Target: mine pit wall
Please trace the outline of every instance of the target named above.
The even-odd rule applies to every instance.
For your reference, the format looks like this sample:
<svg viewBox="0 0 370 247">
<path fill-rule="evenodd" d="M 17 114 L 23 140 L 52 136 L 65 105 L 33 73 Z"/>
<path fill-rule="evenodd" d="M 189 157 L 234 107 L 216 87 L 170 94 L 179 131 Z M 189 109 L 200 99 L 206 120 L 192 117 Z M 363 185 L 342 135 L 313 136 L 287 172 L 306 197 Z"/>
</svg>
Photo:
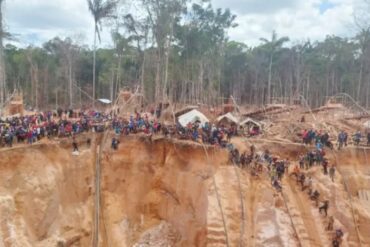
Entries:
<svg viewBox="0 0 370 247">
<path fill-rule="evenodd" d="M 110 146 L 111 135 L 104 141 L 101 161 L 101 205 L 100 246 L 152 246 L 163 244 L 170 246 L 213 246 L 212 241 L 219 241 L 215 244 L 226 245 L 218 204 L 216 198 L 212 176 L 216 179 L 220 200 L 225 214 L 230 246 L 237 246 L 241 240 L 249 245 L 262 246 L 273 243 L 277 246 L 298 246 L 292 235 L 292 230 L 281 199 L 276 198 L 267 180 L 253 180 L 245 170 L 240 172 L 241 185 L 244 197 L 245 217 L 244 239 L 240 240 L 241 219 L 239 191 L 233 167 L 227 164 L 228 156 L 227 151 L 211 147 L 205 148 L 199 144 L 163 139 L 151 141 L 147 138 L 135 136 L 122 137 L 118 150 L 112 150 Z M 84 139 L 79 139 L 80 156 L 72 156 L 70 139 L 58 144 L 48 145 L 44 144 L 0 151 L 0 246 L 25 246 L 48 247 L 63 243 L 67 246 L 74 244 L 78 246 L 91 246 L 94 214 L 94 188 L 96 143 L 100 143 L 102 136 L 93 137 L 93 143 L 90 148 L 86 147 Z M 358 198 L 358 190 L 370 190 L 369 175 L 370 165 L 367 160 L 370 156 L 370 150 L 357 149 L 349 147 L 339 152 L 326 151 L 331 163 L 337 162 L 340 172 L 335 183 L 331 183 L 328 177 L 322 175 L 321 169 L 317 168 L 312 174 L 324 196 L 334 202 L 330 210 L 348 235 L 348 246 L 358 246 L 354 222 L 351 210 L 352 206 L 358 224 L 363 247 L 369 242 L 370 215 Z M 271 153 L 290 159 L 292 163 L 296 162 L 298 156 L 313 148 L 294 144 L 254 142 L 258 150 L 269 149 Z M 212 227 L 212 217 L 220 223 L 220 231 L 209 232 Z M 352 199 L 352 204 L 349 203 L 349 197 L 343 185 L 345 180 Z M 317 208 L 307 202 L 307 206 L 316 212 Z M 245 149 L 249 151 L 249 146 L 245 144 Z M 271 233 L 272 223 L 275 230 Z M 284 237 L 277 238 L 283 233 Z M 287 244 L 284 240 L 292 241 Z"/>
<path fill-rule="evenodd" d="M 136 243 L 141 243 L 141 233 L 154 228 L 164 222 L 170 224 L 172 229 L 171 233 L 164 233 L 159 243 L 165 243 L 171 246 L 206 246 L 207 224 L 207 210 L 208 206 L 207 197 L 209 184 L 212 180 L 211 176 L 220 165 L 227 163 L 228 156 L 226 151 L 207 147 L 208 160 L 204 148 L 198 144 L 181 142 L 162 139 L 152 142 L 147 139 L 140 139 L 133 137 L 122 138 L 118 150 L 112 151 L 107 145 L 104 149 L 102 164 L 102 207 L 104 211 L 103 216 L 107 232 L 102 234 L 104 241 L 111 246 L 132 246 Z"/>
<path fill-rule="evenodd" d="M 360 149 L 349 149 L 343 152 L 337 152 L 336 155 L 337 157 L 336 162 L 340 165 L 340 169 L 343 175 L 348 183 L 348 189 L 352 196 L 357 196 L 359 190 L 366 190 L 370 191 L 370 149 L 364 149 L 358 148 Z"/>
<path fill-rule="evenodd" d="M 60 244 L 77 243 L 83 246 L 90 246 L 90 235 L 92 226 L 93 200 L 92 190 L 94 169 L 94 153 L 85 147 L 79 156 L 72 156 L 70 144 L 65 149 L 58 145 L 50 145 L 43 144 L 18 148 L 0 152 L 0 246 L 56 246 Z"/>
<path fill-rule="evenodd" d="M 370 153 L 370 149 L 360 148 L 351 148 L 339 153 L 337 151 L 337 156 L 336 160 L 339 167 L 340 177 L 346 191 L 348 191 L 347 203 L 351 208 L 352 217 L 358 226 L 357 229 L 362 245 L 360 246 L 370 246 L 370 170 L 370 165 L 369 161 Z M 365 198 L 360 196 L 365 193 Z"/>
<path fill-rule="evenodd" d="M 308 174 L 314 178 L 314 186 L 319 189 L 322 198 L 329 199 L 331 203 L 330 208 L 330 212 L 337 221 L 336 226 L 342 228 L 346 233 L 346 243 L 350 246 L 370 246 L 370 201 L 364 201 L 359 199 L 359 191 L 365 191 L 370 192 L 370 148 L 348 146 L 339 151 L 326 149 L 326 155 L 329 160 L 329 164 L 336 164 L 337 168 L 335 182 L 336 183 L 332 183 L 328 176 L 324 176 L 321 168 L 317 167 Z M 259 151 L 268 149 L 272 154 L 276 154 L 285 159 L 288 159 L 294 163 L 297 163 L 297 157 L 304 154 L 315 147 L 285 143 L 275 143 L 259 141 L 255 145 Z"/>
</svg>

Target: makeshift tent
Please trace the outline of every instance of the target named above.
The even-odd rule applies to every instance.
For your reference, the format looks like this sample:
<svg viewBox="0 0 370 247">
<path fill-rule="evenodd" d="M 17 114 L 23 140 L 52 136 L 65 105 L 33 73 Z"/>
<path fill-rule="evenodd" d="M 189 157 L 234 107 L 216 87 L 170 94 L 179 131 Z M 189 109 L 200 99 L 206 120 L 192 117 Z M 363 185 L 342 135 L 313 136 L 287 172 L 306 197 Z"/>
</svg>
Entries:
<svg viewBox="0 0 370 247">
<path fill-rule="evenodd" d="M 241 126 L 250 125 L 254 125 L 260 127 L 262 127 L 261 123 L 258 123 L 260 122 L 254 120 L 250 118 L 247 118 L 241 122 L 240 125 Z"/>
<path fill-rule="evenodd" d="M 111 100 L 107 99 L 98 99 L 98 101 L 104 104 L 111 104 L 112 103 Z"/>
<path fill-rule="evenodd" d="M 245 120 L 240 123 L 240 125 L 244 130 L 245 134 L 253 135 L 257 135 L 261 132 L 262 126 L 262 124 L 250 118 L 246 118 Z"/>
<path fill-rule="evenodd" d="M 238 122 L 239 122 L 237 118 L 232 115 L 231 113 L 227 113 L 227 114 L 221 116 L 217 118 L 217 123 L 220 124 L 227 125 L 238 124 Z"/>
<path fill-rule="evenodd" d="M 198 108 L 198 106 L 187 106 L 175 112 L 175 117 L 178 117 L 186 113 Z"/>
<path fill-rule="evenodd" d="M 178 118 L 178 122 L 184 127 L 185 127 L 190 123 L 200 122 L 202 124 L 200 125 L 204 125 L 207 122 L 209 122 L 208 118 L 202 113 L 195 109 L 191 111 L 182 115 Z"/>
<path fill-rule="evenodd" d="M 363 124 L 365 128 L 366 128 L 370 129 L 370 121 L 368 121 Z"/>
</svg>

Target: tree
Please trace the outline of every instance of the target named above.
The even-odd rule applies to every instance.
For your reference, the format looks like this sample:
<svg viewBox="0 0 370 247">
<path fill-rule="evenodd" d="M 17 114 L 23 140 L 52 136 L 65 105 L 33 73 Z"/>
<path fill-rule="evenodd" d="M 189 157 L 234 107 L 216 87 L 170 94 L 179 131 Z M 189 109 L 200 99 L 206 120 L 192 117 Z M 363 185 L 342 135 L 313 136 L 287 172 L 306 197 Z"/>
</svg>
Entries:
<svg viewBox="0 0 370 247">
<path fill-rule="evenodd" d="M 277 34 L 274 30 L 272 34 L 271 40 L 268 40 L 264 38 L 259 39 L 263 42 L 267 52 L 268 52 L 269 58 L 268 80 L 267 91 L 267 102 L 270 103 L 271 101 L 271 88 L 272 74 L 272 70 L 273 60 L 275 53 L 282 49 L 283 44 L 289 41 L 289 37 L 282 37 L 278 39 Z"/>
<path fill-rule="evenodd" d="M 193 4 L 191 9 L 185 15 L 189 16 L 188 21 L 183 24 L 176 25 L 176 37 L 178 41 L 182 57 L 185 61 L 187 68 L 187 76 L 186 80 L 189 85 L 188 101 L 195 102 L 211 103 L 221 91 L 221 82 L 222 78 L 221 73 L 223 62 L 224 52 L 227 40 L 227 29 L 237 26 L 234 22 L 236 16 L 231 13 L 230 10 L 215 9 L 206 1 L 200 4 Z M 187 90 L 181 89 L 182 93 Z"/>
<path fill-rule="evenodd" d="M 52 55 L 58 60 L 58 64 L 63 70 L 63 74 L 66 75 L 62 78 L 68 82 L 69 106 L 72 109 L 74 105 L 73 94 L 74 90 L 73 89 L 73 85 L 75 80 L 74 77 L 74 64 L 77 56 L 79 52 L 79 46 L 74 43 L 71 38 L 67 38 L 64 40 L 62 40 L 58 37 L 57 37 L 44 44 L 44 48 Z"/>
<path fill-rule="evenodd" d="M 168 98 L 168 73 L 170 50 L 172 46 L 174 30 L 174 25 L 179 21 L 188 1 L 189 0 L 140 0 L 147 13 L 149 24 L 156 46 L 156 66 L 155 89 L 155 96 L 156 100 Z"/>
<path fill-rule="evenodd" d="M 366 71 L 370 69 L 369 59 L 370 47 L 370 4 L 370 0 L 364 0 L 359 2 L 358 1 L 357 6 L 354 10 L 354 19 L 355 27 L 357 34 L 355 38 L 359 46 L 360 54 L 360 66 L 358 78 L 357 92 L 355 97 L 360 103 L 361 97 L 361 93 L 365 92 L 366 96 L 365 99 L 367 108 L 369 106 L 370 80 L 370 74 L 366 84 L 366 90 L 364 90 L 363 85 L 366 78 Z"/>
<path fill-rule="evenodd" d="M 143 19 L 135 19 L 131 14 L 127 14 L 129 15 L 124 16 L 124 25 L 130 35 L 127 39 L 131 42 L 135 42 L 140 56 L 141 63 L 140 82 L 141 91 L 144 97 L 146 97 L 145 82 L 145 67 L 147 54 L 146 51 L 148 43 L 149 34 L 150 30 L 149 31 L 150 16 Z"/>
<path fill-rule="evenodd" d="M 0 0 L 0 97 L 1 105 L 3 105 L 5 96 L 5 66 L 3 58 L 3 22 L 2 7 L 5 0 Z"/>
<path fill-rule="evenodd" d="M 226 93 L 226 95 L 233 95 L 235 99 L 241 101 L 243 95 L 250 90 L 244 90 L 244 80 L 245 76 L 244 71 L 247 65 L 247 57 L 246 53 L 247 51 L 247 47 L 245 44 L 236 42 L 235 41 L 231 41 L 226 44 L 225 49 L 223 72 L 222 91 Z"/>
<path fill-rule="evenodd" d="M 370 34 L 367 22 L 361 22 L 362 26 L 351 39 L 331 35 L 322 41 L 307 41 L 288 47 L 283 46 L 289 40 L 287 37 L 279 38 L 274 31 L 270 40 L 263 39 L 260 45 L 253 47 L 230 40 L 227 33 L 234 25 L 235 16 L 227 9 L 214 9 L 208 0 L 136 0 L 138 11 L 130 14 L 123 10 L 119 13 L 122 19 L 118 19 L 117 27 L 112 35 L 113 48 L 96 49 L 96 42 L 93 49 L 73 42 L 68 38 L 64 39 L 56 38 L 39 47 L 19 48 L 8 44 L 4 49 L 4 62 L 6 66 L 6 84 L 1 89 L 19 88 L 23 90 L 26 103 L 41 110 L 56 105 L 65 107 L 88 104 L 95 99 L 90 96 L 95 94 L 114 99 L 119 86 L 123 85 L 132 89 L 140 86 L 148 104 L 168 100 L 174 103 L 202 103 L 214 106 L 221 103 L 220 99 L 229 98 L 231 94 L 239 104 L 254 104 L 259 105 L 267 103 L 274 97 L 288 99 L 287 103 L 299 95 L 303 95 L 311 107 L 317 107 L 325 103 L 327 97 L 341 93 L 347 93 L 364 106 L 368 106 L 370 102 Z M 102 16 L 113 16 L 97 13 L 94 38 L 100 38 Z M 104 5 L 101 1 L 89 0 L 94 13 Z M 121 28 L 125 28 L 125 32 L 119 33 Z M 6 37 L 6 33 L 2 31 L 2 38 Z"/>
<path fill-rule="evenodd" d="M 93 100 L 94 100 L 93 104 L 95 103 L 96 85 L 96 39 L 97 35 L 100 43 L 101 42 L 100 31 L 102 28 L 102 20 L 116 17 L 113 14 L 115 9 L 117 5 L 117 1 L 113 0 L 87 0 L 89 8 L 90 11 L 94 19 L 94 36 L 93 59 Z"/>
</svg>

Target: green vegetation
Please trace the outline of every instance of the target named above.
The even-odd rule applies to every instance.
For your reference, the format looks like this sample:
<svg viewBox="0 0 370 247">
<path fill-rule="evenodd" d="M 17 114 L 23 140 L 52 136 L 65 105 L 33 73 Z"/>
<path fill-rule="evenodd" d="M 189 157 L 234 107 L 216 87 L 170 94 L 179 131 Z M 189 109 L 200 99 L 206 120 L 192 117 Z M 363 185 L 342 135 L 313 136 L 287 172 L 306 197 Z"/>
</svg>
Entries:
<svg viewBox="0 0 370 247">
<path fill-rule="evenodd" d="M 6 88 L 9 93 L 17 88 L 23 91 L 26 103 L 37 108 L 55 107 L 56 105 L 77 107 L 92 103 L 92 98 L 114 98 L 121 87 L 127 87 L 133 89 L 140 88 L 148 102 L 157 102 L 163 100 L 170 100 L 174 102 L 215 104 L 232 95 L 239 103 L 258 104 L 270 103 L 272 98 L 283 97 L 290 100 L 302 94 L 312 107 L 325 103 L 325 97 L 342 92 L 348 93 L 364 106 L 370 107 L 370 26 L 363 25 L 356 36 L 351 39 L 333 36 L 329 36 L 322 42 L 306 42 L 290 45 L 288 37 L 280 37 L 274 32 L 271 38 L 261 38 L 261 44 L 255 47 L 229 40 L 228 31 L 237 25 L 235 21 L 236 16 L 228 10 L 214 9 L 209 1 L 193 2 L 189 0 L 135 0 L 140 10 L 139 17 L 119 9 L 115 1 L 99 1 L 88 0 L 89 8 L 94 18 L 95 30 L 94 36 L 99 35 L 103 19 L 114 19 L 118 24 L 112 28 L 113 49 L 101 48 L 95 50 L 95 42 L 93 49 L 77 43 L 70 38 L 62 39 L 57 37 L 47 42 L 41 47 L 18 48 L 9 44 L 4 47 L 4 56 L 6 72 Z M 96 83 L 96 97 L 94 92 Z"/>
</svg>

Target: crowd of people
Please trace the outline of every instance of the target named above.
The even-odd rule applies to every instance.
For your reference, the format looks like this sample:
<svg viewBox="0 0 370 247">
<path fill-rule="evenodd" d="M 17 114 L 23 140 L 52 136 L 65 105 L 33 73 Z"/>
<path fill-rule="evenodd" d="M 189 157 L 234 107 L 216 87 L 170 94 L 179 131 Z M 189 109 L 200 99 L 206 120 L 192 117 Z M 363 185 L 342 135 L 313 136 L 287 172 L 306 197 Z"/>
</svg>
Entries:
<svg viewBox="0 0 370 247">
<path fill-rule="evenodd" d="M 341 131 L 338 135 L 337 142 L 338 140 L 338 148 L 339 150 L 344 147 L 348 145 L 348 133 L 344 131 Z M 358 131 L 353 134 L 352 138 L 354 145 L 359 146 L 362 141 L 364 137 L 360 131 Z M 366 134 L 366 145 L 369 146 L 370 146 L 370 132 L 369 130 Z"/>
<path fill-rule="evenodd" d="M 182 126 L 177 120 L 175 124 L 169 124 L 165 125 L 163 124 L 155 118 L 151 118 L 146 114 L 135 113 L 135 115 L 131 115 L 129 119 L 119 118 L 114 118 L 112 121 L 112 127 L 116 135 L 126 135 L 142 133 L 152 136 L 152 135 L 161 134 L 166 137 L 184 140 L 191 140 L 197 142 L 201 142 L 205 144 L 217 145 L 225 148 L 233 136 L 237 135 L 237 128 L 234 126 L 227 127 L 223 125 L 217 126 L 208 122 L 203 124 L 199 121 L 189 122 L 186 126 Z"/>
<path fill-rule="evenodd" d="M 307 145 L 315 144 L 319 150 L 320 148 L 327 147 L 332 149 L 334 148 L 334 144 L 333 143 L 330 139 L 329 133 L 327 132 L 319 131 L 311 129 L 305 129 L 302 133 L 302 142 Z M 339 150 L 348 145 L 348 133 L 344 130 L 340 131 L 337 138 L 337 142 L 338 150 Z M 352 140 L 354 144 L 354 145 L 359 146 L 363 140 L 364 136 L 361 132 L 362 131 L 356 131 L 352 136 Z M 368 131 L 365 136 L 366 136 L 366 145 L 370 147 L 370 131 Z"/>
<path fill-rule="evenodd" d="M 96 111 L 83 111 L 63 110 L 59 108 L 55 111 L 43 112 L 31 115 L 8 118 L 4 120 L 0 120 L 0 146 L 7 146 L 11 147 L 14 143 L 27 143 L 31 144 L 39 140 L 44 137 L 69 137 L 84 132 L 92 130 L 100 133 L 111 126 L 117 135 L 121 134 L 126 135 L 140 133 L 151 135 L 158 134 L 162 134 L 167 137 L 196 141 L 212 145 L 217 145 L 222 147 L 226 147 L 232 137 L 238 135 L 238 129 L 236 125 L 227 126 L 208 123 L 201 124 L 201 121 L 190 122 L 184 127 L 178 122 L 171 124 L 164 124 L 159 121 L 161 114 L 160 108 L 156 110 L 149 117 L 147 112 L 142 114 L 136 112 L 127 119 L 117 117 L 110 114 L 106 114 Z M 310 129 L 302 132 L 302 140 L 304 144 L 315 144 L 318 150 L 328 147 L 332 149 L 334 146 L 327 132 Z M 338 136 L 338 148 L 340 149 L 348 144 L 348 134 L 342 130 Z M 354 143 L 358 145 L 361 141 L 363 137 L 360 132 L 356 132 L 353 136 Z M 367 144 L 370 145 L 370 131 L 367 135 Z M 247 157 L 241 157 L 243 162 L 248 161 Z"/>
<path fill-rule="evenodd" d="M 315 167 L 321 167 L 323 174 L 328 176 L 333 183 L 335 179 L 336 169 L 335 164 L 330 164 L 327 158 L 323 147 L 314 149 L 300 156 L 297 161 L 291 166 L 290 160 L 280 158 L 276 155 L 271 154 L 270 150 L 265 150 L 262 152 L 256 152 L 256 148 L 252 145 L 248 154 L 245 150 L 240 156 L 239 150 L 231 145 L 230 146 L 230 160 L 232 164 L 237 165 L 244 169 L 249 169 L 252 176 L 261 176 L 264 171 L 270 177 L 272 187 L 276 189 L 277 192 L 282 192 L 283 188 L 282 181 L 283 177 L 290 173 L 288 179 L 294 177 L 297 184 L 300 187 L 301 193 L 306 192 L 308 197 L 318 209 L 320 214 L 322 214 L 328 219 L 326 229 L 331 232 L 333 232 L 332 245 L 334 247 L 339 247 L 342 241 L 343 233 L 341 229 L 336 229 L 334 232 L 334 216 L 329 216 L 329 208 L 330 202 L 322 196 L 319 189 L 315 187 L 313 178 L 308 171 Z"/>
<path fill-rule="evenodd" d="M 81 133 L 91 131 L 100 132 L 104 131 L 109 124 L 111 117 L 102 113 L 94 111 L 78 112 L 74 112 L 71 110 L 65 111 L 59 110 L 55 112 L 47 111 L 49 112 L 43 112 L 31 115 L 11 117 L 0 121 L 0 146 L 5 147 L 3 146 L 11 147 L 15 143 L 25 143 L 32 144 L 40 140 L 45 137 L 51 138 L 54 137 L 71 137 Z"/>
<path fill-rule="evenodd" d="M 126 135 L 142 133 L 150 136 L 160 134 L 170 138 L 176 138 L 184 140 L 190 140 L 207 144 L 225 147 L 230 140 L 232 136 L 237 135 L 237 126 L 227 126 L 208 123 L 201 124 L 200 121 L 190 122 L 184 127 L 178 122 L 171 124 L 163 124 L 156 118 L 160 113 L 156 111 L 154 116 L 150 115 L 149 117 L 147 113 L 141 114 L 136 112 L 127 119 L 115 116 L 111 114 L 106 114 L 96 111 L 81 111 L 75 112 L 72 110 L 63 110 L 59 109 L 56 111 L 41 112 L 31 115 L 11 117 L 0 121 L 0 147 L 11 147 L 16 143 L 25 143 L 32 144 L 40 140 L 45 137 L 51 138 L 56 137 L 60 138 L 67 137 L 73 137 L 83 132 L 87 132 L 91 131 L 98 132 L 102 132 L 108 129 L 113 129 L 116 135 Z M 118 137 L 111 141 L 115 149 L 118 145 Z M 77 149 L 74 146 L 73 150 Z"/>
<path fill-rule="evenodd" d="M 328 133 L 328 132 L 317 131 L 312 129 L 307 130 L 306 128 L 302 133 L 302 140 L 304 144 L 313 144 L 313 143 L 318 146 L 324 146 L 328 147 L 332 149 L 333 148 L 333 144 L 332 143 L 329 139 L 330 137 Z"/>
</svg>

